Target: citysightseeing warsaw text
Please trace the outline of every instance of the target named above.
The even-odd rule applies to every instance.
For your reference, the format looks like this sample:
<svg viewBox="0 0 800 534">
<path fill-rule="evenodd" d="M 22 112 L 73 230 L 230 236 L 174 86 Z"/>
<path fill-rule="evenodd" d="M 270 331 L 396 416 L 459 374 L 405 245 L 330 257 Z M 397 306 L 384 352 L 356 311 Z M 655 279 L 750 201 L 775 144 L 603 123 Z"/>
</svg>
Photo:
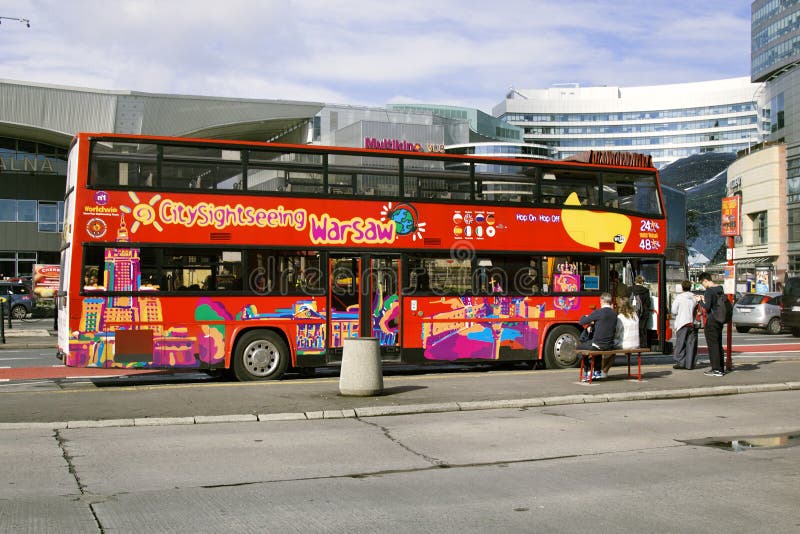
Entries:
<svg viewBox="0 0 800 534">
<path fill-rule="evenodd" d="M 396 224 L 392 221 L 382 221 L 371 218 L 355 217 L 343 220 L 324 214 L 320 215 L 310 214 L 303 208 L 292 210 L 280 206 L 270 209 L 258 208 L 237 204 L 233 206 L 203 202 L 192 205 L 167 199 L 161 202 L 158 212 L 161 223 L 188 227 L 213 227 L 220 230 L 230 227 L 293 228 L 299 232 L 309 228 L 309 237 L 314 244 L 344 244 L 348 242 L 363 244 L 389 244 L 394 242 L 396 235 Z"/>
</svg>

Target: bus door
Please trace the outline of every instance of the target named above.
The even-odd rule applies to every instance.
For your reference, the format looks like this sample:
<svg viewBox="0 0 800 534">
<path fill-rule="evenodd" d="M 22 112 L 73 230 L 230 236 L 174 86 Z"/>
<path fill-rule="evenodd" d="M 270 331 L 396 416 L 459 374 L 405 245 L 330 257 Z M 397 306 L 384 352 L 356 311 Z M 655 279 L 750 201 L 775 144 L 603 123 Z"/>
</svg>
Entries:
<svg viewBox="0 0 800 534">
<path fill-rule="evenodd" d="M 364 281 L 369 285 L 365 288 L 369 301 L 369 316 L 370 336 L 378 339 L 384 360 L 399 361 L 400 356 L 399 349 L 401 310 L 399 298 L 399 255 L 370 255 L 370 270 Z"/>
<path fill-rule="evenodd" d="M 608 278 L 607 291 L 612 294 L 616 306 L 617 298 L 623 298 L 630 301 L 632 289 L 636 284 L 637 277 L 641 276 L 643 281 L 642 285 L 648 289 L 651 297 L 651 310 L 646 314 L 644 319 L 647 326 L 648 336 L 648 346 L 658 345 L 659 349 L 663 350 L 666 339 L 667 324 L 666 320 L 667 308 L 666 279 L 666 267 L 663 259 L 659 258 L 625 257 L 615 257 L 607 259 L 607 268 Z"/>
<path fill-rule="evenodd" d="M 341 349 L 345 339 L 350 338 L 362 337 L 361 328 L 363 323 L 361 313 L 362 308 L 361 273 L 362 259 L 360 255 L 351 255 L 335 256 L 331 255 L 328 264 L 329 290 L 327 294 L 327 349 L 329 363 L 341 361 Z"/>
<path fill-rule="evenodd" d="M 399 255 L 366 255 L 331 255 L 328 266 L 329 286 L 327 307 L 329 311 L 327 330 L 328 334 L 326 355 L 328 363 L 335 363 L 341 360 L 341 351 L 345 339 L 356 337 L 376 337 L 380 342 L 383 360 L 399 361 L 399 340 L 400 316 L 399 293 Z"/>
</svg>

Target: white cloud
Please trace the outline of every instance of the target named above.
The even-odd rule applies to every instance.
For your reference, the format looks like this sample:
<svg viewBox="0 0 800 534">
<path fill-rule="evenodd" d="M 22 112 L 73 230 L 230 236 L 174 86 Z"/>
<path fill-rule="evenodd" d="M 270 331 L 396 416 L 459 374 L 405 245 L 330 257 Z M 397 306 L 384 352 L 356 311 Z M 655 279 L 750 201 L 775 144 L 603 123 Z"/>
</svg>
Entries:
<svg viewBox="0 0 800 534">
<path fill-rule="evenodd" d="M 0 24 L 0 77 L 107 89 L 364 104 L 382 104 L 406 95 L 408 100 L 475 106 L 488 111 L 502 99 L 509 86 L 544 89 L 556 81 L 624 85 L 693 81 L 749 74 L 749 2 L 717 0 L 592 1 L 588 0 L 513 0 L 497 3 L 469 0 L 370 2 L 352 0 L 196 1 L 119 0 L 112 2 L 97 0 L 19 0 L 2 6 L 3 15 L 31 18 L 31 28 Z"/>
</svg>

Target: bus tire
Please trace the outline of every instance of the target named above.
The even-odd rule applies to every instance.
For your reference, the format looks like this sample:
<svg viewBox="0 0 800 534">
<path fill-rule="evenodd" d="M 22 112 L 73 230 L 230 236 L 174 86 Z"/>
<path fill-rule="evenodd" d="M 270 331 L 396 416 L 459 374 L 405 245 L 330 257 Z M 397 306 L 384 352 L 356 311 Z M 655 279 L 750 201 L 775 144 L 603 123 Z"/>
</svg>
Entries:
<svg viewBox="0 0 800 534">
<path fill-rule="evenodd" d="M 549 331 L 545 342 L 544 351 L 544 358 L 547 368 L 552 369 L 560 369 L 573 367 L 577 365 L 578 361 L 578 357 L 575 349 L 579 341 L 579 331 L 576 327 L 568 325 L 559 325 Z"/>
<path fill-rule="evenodd" d="M 238 340 L 235 348 L 233 366 L 234 375 L 238 381 L 277 380 L 282 377 L 289 365 L 290 353 L 287 344 L 280 335 L 272 330 L 249 330 Z"/>
</svg>

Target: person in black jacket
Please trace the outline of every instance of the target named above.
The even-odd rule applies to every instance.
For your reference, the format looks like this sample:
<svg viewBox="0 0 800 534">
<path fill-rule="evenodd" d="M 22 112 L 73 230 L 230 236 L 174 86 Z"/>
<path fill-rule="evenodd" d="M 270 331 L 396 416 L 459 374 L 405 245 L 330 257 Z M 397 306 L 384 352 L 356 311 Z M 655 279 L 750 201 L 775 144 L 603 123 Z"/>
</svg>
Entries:
<svg viewBox="0 0 800 534">
<path fill-rule="evenodd" d="M 699 281 L 705 290 L 703 296 L 699 295 L 695 297 L 698 303 L 703 307 L 706 312 L 706 321 L 704 332 L 709 352 L 709 357 L 711 365 L 711 369 L 703 373 L 709 376 L 722 377 L 724 373 L 722 339 L 722 331 L 724 323 L 720 322 L 713 317 L 713 310 L 718 304 L 719 294 L 724 292 L 722 287 L 714 283 L 709 272 L 702 272 L 699 277 Z"/>
<path fill-rule="evenodd" d="M 605 292 L 600 295 L 601 307 L 590 314 L 582 316 L 579 320 L 579 324 L 585 327 L 593 323 L 593 329 L 591 338 L 578 344 L 577 349 L 586 349 L 609 350 L 614 348 L 615 344 L 615 337 L 617 321 L 617 312 L 612 308 L 613 299 L 611 293 Z M 589 365 L 588 356 L 584 356 L 584 369 L 590 369 Z M 599 361 L 595 361 L 595 369 L 598 369 L 597 373 L 600 373 L 601 366 Z M 588 376 L 584 378 L 588 381 Z"/>
<path fill-rule="evenodd" d="M 649 346 L 647 332 L 650 316 L 652 312 L 652 302 L 649 289 L 644 284 L 644 278 L 640 275 L 635 277 L 635 283 L 630 291 L 631 299 L 631 304 L 639 320 L 639 335 L 640 347 L 644 348 Z"/>
</svg>

